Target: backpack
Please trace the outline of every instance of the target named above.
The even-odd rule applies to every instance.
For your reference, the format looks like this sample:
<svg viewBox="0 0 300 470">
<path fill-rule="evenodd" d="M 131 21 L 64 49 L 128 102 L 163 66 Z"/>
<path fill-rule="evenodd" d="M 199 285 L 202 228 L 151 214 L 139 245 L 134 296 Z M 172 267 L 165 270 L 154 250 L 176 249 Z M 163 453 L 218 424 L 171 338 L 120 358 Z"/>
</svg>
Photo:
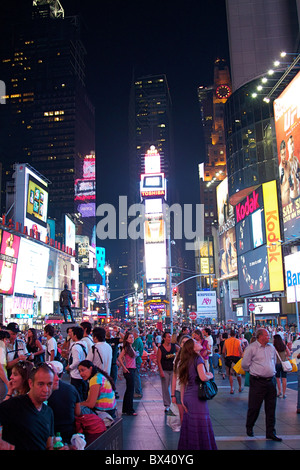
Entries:
<svg viewBox="0 0 300 470">
<path fill-rule="evenodd" d="M 84 353 L 85 357 L 87 356 L 87 352 L 86 349 L 83 344 L 82 344 L 78 342 L 72 345 L 70 349 L 70 353 L 71 353 L 72 349 L 74 345 L 80 345 Z M 73 359 L 72 354 L 70 354 L 69 359 L 69 365 L 71 365 L 73 361 Z"/>
<path fill-rule="evenodd" d="M 92 361 L 94 364 L 95 351 L 97 351 L 99 357 L 102 365 L 103 363 L 103 361 L 99 351 L 98 348 L 97 349 L 95 345 L 92 346 L 93 356 L 93 361 Z"/>
</svg>

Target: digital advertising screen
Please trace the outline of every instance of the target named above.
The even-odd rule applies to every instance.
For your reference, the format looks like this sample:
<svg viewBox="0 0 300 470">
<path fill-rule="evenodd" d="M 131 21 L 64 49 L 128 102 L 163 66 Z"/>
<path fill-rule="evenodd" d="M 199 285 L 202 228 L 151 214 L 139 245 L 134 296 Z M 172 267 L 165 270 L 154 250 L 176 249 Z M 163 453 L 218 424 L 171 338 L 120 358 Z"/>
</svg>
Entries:
<svg viewBox="0 0 300 470">
<path fill-rule="evenodd" d="M 158 282 L 166 282 L 166 269 L 167 265 L 166 248 L 166 243 L 145 243 L 145 253 L 146 275 L 146 279 L 147 283 Z"/>
<path fill-rule="evenodd" d="M 269 278 L 268 259 L 267 249 L 265 245 L 253 250 L 251 250 L 238 257 L 238 269 L 239 291 L 240 295 L 243 296 L 250 295 L 254 293 L 264 293 L 270 290 Z"/>
<path fill-rule="evenodd" d="M 31 175 L 29 173 L 28 182 L 27 196 L 26 213 L 26 217 L 32 221 L 37 223 L 43 226 L 43 227 L 47 227 L 47 220 L 48 198 L 48 188 L 39 181 Z"/>
<path fill-rule="evenodd" d="M 4 230 L 0 230 L 0 239 L 1 243 L 0 254 L 0 294 L 12 295 L 14 291 L 16 272 L 19 253 L 20 241 L 20 237 L 17 236 Z"/>
<path fill-rule="evenodd" d="M 277 182 L 274 180 L 263 184 L 257 188 L 235 207 L 236 217 L 236 231 L 238 262 L 238 274 L 240 295 L 245 296 L 256 293 L 283 291 L 284 287 L 282 255 L 282 251 L 280 241 L 280 224 L 277 197 Z"/>
<path fill-rule="evenodd" d="M 47 283 L 47 277 L 50 248 L 37 243 L 22 237 L 20 245 L 17 274 L 16 273 L 15 290 L 16 293 L 21 294 L 33 295 L 34 291 L 38 295 L 42 295 Z"/>
<path fill-rule="evenodd" d="M 275 101 L 274 99 L 274 113 L 278 160 L 278 169 L 280 185 L 281 201 L 283 213 L 284 237 L 286 239 L 292 236 L 300 237 L 300 180 L 299 176 L 300 172 L 300 114 L 299 110 L 300 96 L 300 71 Z"/>
<path fill-rule="evenodd" d="M 217 202 L 219 233 L 220 259 L 219 258 L 220 274 L 220 279 L 227 279 L 237 275 L 237 244 L 235 228 L 235 218 L 233 206 L 229 204 L 228 189 L 228 179 L 226 178 L 216 187 Z"/>
<path fill-rule="evenodd" d="M 75 224 L 66 214 L 65 216 L 65 245 L 73 250 L 75 250 L 75 246 L 76 230 Z"/>
</svg>

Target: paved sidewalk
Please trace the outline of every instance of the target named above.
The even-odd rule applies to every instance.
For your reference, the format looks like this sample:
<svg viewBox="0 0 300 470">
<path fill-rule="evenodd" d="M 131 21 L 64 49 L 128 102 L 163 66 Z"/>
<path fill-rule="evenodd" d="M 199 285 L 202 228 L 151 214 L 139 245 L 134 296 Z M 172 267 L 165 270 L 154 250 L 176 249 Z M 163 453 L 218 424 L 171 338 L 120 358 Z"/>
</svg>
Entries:
<svg viewBox="0 0 300 470">
<path fill-rule="evenodd" d="M 219 450 L 300 450 L 300 414 L 296 414 L 297 392 L 295 383 L 297 379 L 296 374 L 290 374 L 288 381 L 292 383 L 293 390 L 288 386 L 286 399 L 278 399 L 276 413 L 276 433 L 284 440 L 280 443 L 265 439 L 265 415 L 263 405 L 254 430 L 255 437 L 246 436 L 245 429 L 248 395 L 248 390 L 246 386 L 240 394 L 235 380 L 236 391 L 233 395 L 229 394 L 230 389 L 228 379 L 223 380 L 221 375 L 216 372 L 216 379 L 219 389 L 218 395 L 209 403 L 210 413 L 217 444 Z M 179 433 L 171 430 L 166 424 L 166 416 L 163 405 L 159 373 L 152 373 L 151 376 L 142 376 L 143 392 L 143 398 L 133 400 L 137 416 L 123 416 L 123 450 L 176 450 L 179 437 Z M 122 410 L 122 399 L 125 387 L 125 380 L 117 380 L 117 389 L 119 393 L 118 408 L 120 415 Z"/>
</svg>

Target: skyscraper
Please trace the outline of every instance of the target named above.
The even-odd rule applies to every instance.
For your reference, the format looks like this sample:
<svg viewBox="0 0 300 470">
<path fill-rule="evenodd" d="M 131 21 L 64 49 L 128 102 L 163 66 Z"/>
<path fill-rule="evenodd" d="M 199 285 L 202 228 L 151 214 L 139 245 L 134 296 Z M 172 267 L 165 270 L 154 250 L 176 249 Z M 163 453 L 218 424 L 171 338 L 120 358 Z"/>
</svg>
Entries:
<svg viewBox="0 0 300 470">
<path fill-rule="evenodd" d="M 198 96 L 204 133 L 205 155 L 205 162 L 201 165 L 200 184 L 200 200 L 204 207 L 204 213 L 205 217 L 204 224 L 204 234 L 207 236 L 211 235 L 211 227 L 217 218 L 216 195 L 215 189 L 216 185 L 226 177 L 226 148 L 224 124 L 224 107 L 227 100 L 231 93 L 231 80 L 228 66 L 223 59 L 216 59 L 214 66 L 214 77 L 213 84 L 206 87 L 202 86 L 198 87 Z"/>
<path fill-rule="evenodd" d="M 49 204 L 49 215 L 61 222 L 61 214 L 78 212 L 75 203 L 75 181 L 82 178 L 84 158 L 95 151 L 95 123 L 94 108 L 88 96 L 85 85 L 85 51 L 81 38 L 81 26 L 79 16 L 64 17 L 63 7 L 58 0 L 33 0 L 32 9 L 28 1 L 25 17 L 21 19 L 11 18 L 3 32 L 0 57 L 0 75 L 6 86 L 6 104 L 0 107 L 0 157 L 2 164 L 2 177 L 1 210 L 5 212 L 6 199 L 5 194 L 7 182 L 12 179 L 14 163 L 19 162 L 29 163 L 50 181 Z M 91 236 L 93 223 L 91 218 L 87 226 L 87 235 Z"/>
<path fill-rule="evenodd" d="M 161 171 L 165 176 L 168 181 L 168 193 L 170 198 L 174 198 L 174 175 L 172 172 L 174 168 L 173 134 L 172 127 L 172 104 L 166 76 L 162 75 L 145 76 L 134 79 L 131 89 L 129 113 L 129 150 L 130 154 L 129 159 L 130 163 L 129 178 L 129 194 L 130 204 L 135 203 L 140 201 L 139 189 L 140 175 L 144 172 L 145 156 L 150 147 L 154 145 L 161 157 Z M 131 243 L 130 255 L 131 263 L 134 263 L 130 270 L 135 282 L 139 273 L 143 271 L 143 243 L 142 239 L 140 244 L 135 241 Z"/>
</svg>

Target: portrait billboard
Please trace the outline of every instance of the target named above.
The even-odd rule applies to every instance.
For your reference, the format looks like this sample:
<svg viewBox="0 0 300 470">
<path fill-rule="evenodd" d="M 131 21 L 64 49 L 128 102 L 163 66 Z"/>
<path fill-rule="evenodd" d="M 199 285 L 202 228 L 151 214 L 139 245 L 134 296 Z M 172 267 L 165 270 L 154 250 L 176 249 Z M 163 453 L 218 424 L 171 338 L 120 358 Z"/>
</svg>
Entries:
<svg viewBox="0 0 300 470">
<path fill-rule="evenodd" d="M 235 215 L 233 206 L 229 204 L 228 187 L 228 180 L 226 177 L 216 188 L 217 203 L 218 217 L 220 257 L 219 263 L 220 269 L 220 279 L 226 279 L 237 276 L 237 256 L 236 235 L 234 227 L 235 225 Z"/>
<path fill-rule="evenodd" d="M 14 291 L 16 272 L 19 253 L 20 237 L 16 236 L 11 233 L 4 230 L 0 230 L 0 240 L 1 244 L 0 253 L 0 294 L 12 295 Z"/>
<path fill-rule="evenodd" d="M 300 149 L 300 71 L 275 101 L 274 99 L 274 113 L 278 158 L 278 168 L 280 185 L 281 201 L 283 214 L 284 234 L 284 238 L 287 239 L 292 236 L 298 238 L 300 237 L 300 165 L 299 161 Z"/>
</svg>

